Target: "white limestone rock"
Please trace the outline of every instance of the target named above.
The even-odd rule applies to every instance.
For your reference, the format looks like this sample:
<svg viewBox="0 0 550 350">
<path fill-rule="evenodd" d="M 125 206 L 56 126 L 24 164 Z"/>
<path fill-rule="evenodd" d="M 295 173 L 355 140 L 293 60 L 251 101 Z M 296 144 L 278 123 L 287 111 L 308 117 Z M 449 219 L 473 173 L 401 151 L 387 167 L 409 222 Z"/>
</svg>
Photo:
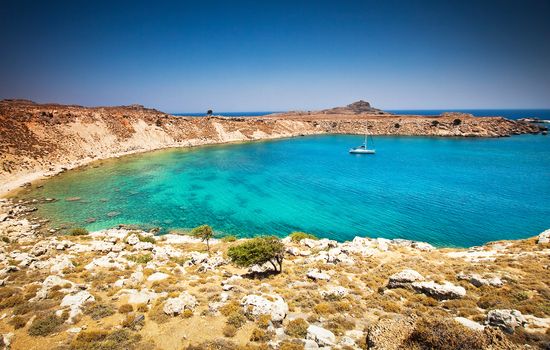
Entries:
<svg viewBox="0 0 550 350">
<path fill-rule="evenodd" d="M 85 291 L 81 291 L 71 295 L 66 295 L 62 300 L 60 307 L 69 307 L 69 317 L 67 321 L 69 323 L 74 323 L 75 317 L 81 314 L 83 305 L 86 303 L 95 301 L 95 298 L 89 292 Z"/>
<path fill-rule="evenodd" d="M 336 336 L 330 331 L 321 327 L 314 325 L 310 325 L 307 330 L 307 334 L 306 339 L 312 340 L 316 342 L 320 346 L 334 346 L 336 342 Z"/>
<path fill-rule="evenodd" d="M 439 300 L 452 299 L 462 298 L 466 295 L 466 291 L 463 287 L 455 285 L 449 282 L 444 282 L 443 284 L 439 284 L 433 281 L 428 282 L 413 282 L 412 287 L 417 291 L 425 294 Z"/>
<path fill-rule="evenodd" d="M 483 331 L 485 328 L 485 326 L 478 323 L 469 319 L 462 317 L 454 317 L 454 320 L 459 323 L 468 328 L 475 331 Z"/>
<path fill-rule="evenodd" d="M 266 315 L 270 315 L 273 322 L 282 322 L 286 316 L 289 310 L 288 305 L 281 296 L 274 294 L 264 294 L 262 295 L 248 295 L 241 299 L 241 304 L 245 312 L 253 316 Z"/>
<path fill-rule="evenodd" d="M 488 286 L 500 287 L 504 284 L 500 277 L 493 276 L 485 278 L 478 274 L 472 273 L 471 274 L 459 273 L 456 279 L 469 281 L 473 285 L 477 287 Z"/>
<path fill-rule="evenodd" d="M 324 298 L 327 299 L 339 299 L 344 297 L 348 295 L 350 291 L 346 288 L 341 286 L 330 286 L 325 289 L 319 291 L 320 295 Z"/>
<path fill-rule="evenodd" d="M 496 309 L 488 312 L 487 317 L 487 324 L 494 327 L 498 327 L 508 333 L 513 333 L 516 327 L 522 327 L 526 324 L 526 320 L 520 311 L 511 309 Z"/>
<path fill-rule="evenodd" d="M 405 288 L 410 287 L 411 283 L 424 280 L 424 278 L 421 274 L 414 270 L 410 269 L 406 269 L 394 274 L 389 277 L 388 288 Z"/>
<path fill-rule="evenodd" d="M 548 229 L 538 235 L 537 244 L 549 244 L 550 242 L 550 229 Z"/>
<path fill-rule="evenodd" d="M 147 281 L 151 282 L 160 281 L 164 280 L 170 277 L 168 274 L 160 272 L 156 272 L 152 274 L 147 278 Z"/>
<path fill-rule="evenodd" d="M 314 280 L 324 280 L 329 281 L 331 278 L 331 276 L 327 273 L 320 271 L 322 270 L 316 269 L 310 269 L 306 274 L 307 277 Z"/>
<path fill-rule="evenodd" d="M 179 297 L 175 298 L 170 298 L 166 300 L 163 307 L 163 311 L 168 315 L 174 316 L 182 313 L 186 309 L 192 310 L 197 306 L 197 301 L 195 297 L 186 292 L 182 292 Z"/>
</svg>

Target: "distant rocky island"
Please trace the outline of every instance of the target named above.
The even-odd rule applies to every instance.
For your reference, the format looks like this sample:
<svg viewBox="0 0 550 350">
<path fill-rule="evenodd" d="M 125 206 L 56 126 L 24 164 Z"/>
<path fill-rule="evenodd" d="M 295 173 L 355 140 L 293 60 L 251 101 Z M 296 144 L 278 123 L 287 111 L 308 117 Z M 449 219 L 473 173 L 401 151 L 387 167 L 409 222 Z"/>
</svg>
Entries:
<svg viewBox="0 0 550 350">
<path fill-rule="evenodd" d="M 328 109 L 322 110 L 321 109 L 320 113 L 327 114 L 345 114 L 343 115 L 352 114 L 356 115 L 359 114 L 391 114 L 382 110 L 371 107 L 370 103 L 362 100 L 358 101 L 350 104 L 344 107 L 336 107 Z"/>
</svg>

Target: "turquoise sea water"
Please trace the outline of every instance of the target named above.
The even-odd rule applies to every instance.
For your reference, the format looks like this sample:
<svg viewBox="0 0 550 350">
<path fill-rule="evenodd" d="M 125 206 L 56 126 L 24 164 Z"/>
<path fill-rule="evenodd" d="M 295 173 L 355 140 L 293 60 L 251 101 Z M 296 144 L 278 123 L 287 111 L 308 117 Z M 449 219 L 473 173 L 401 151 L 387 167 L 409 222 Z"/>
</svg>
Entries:
<svg viewBox="0 0 550 350">
<path fill-rule="evenodd" d="M 299 230 L 339 240 L 348 240 L 357 235 L 361 236 L 414 239 L 442 246 L 471 246 L 494 240 L 533 236 L 550 227 L 550 137 L 526 135 L 495 139 L 408 137 L 379 137 L 375 139 L 377 154 L 373 156 L 350 155 L 347 150 L 363 141 L 359 136 L 336 135 L 307 137 L 280 140 L 160 151 L 101 162 L 82 170 L 70 171 L 49 180 L 29 195 L 36 197 L 53 197 L 61 200 L 38 207 L 40 213 L 53 219 L 54 223 L 70 223 L 93 230 L 110 227 L 120 223 L 140 224 L 146 227 L 160 226 L 164 229 L 188 228 L 207 223 L 220 232 L 242 236 L 261 234 L 286 235 L 292 231 Z M 66 201 L 70 197 L 81 197 L 80 201 Z M 95 223 L 86 223 L 87 218 L 96 218 Z"/>
</svg>

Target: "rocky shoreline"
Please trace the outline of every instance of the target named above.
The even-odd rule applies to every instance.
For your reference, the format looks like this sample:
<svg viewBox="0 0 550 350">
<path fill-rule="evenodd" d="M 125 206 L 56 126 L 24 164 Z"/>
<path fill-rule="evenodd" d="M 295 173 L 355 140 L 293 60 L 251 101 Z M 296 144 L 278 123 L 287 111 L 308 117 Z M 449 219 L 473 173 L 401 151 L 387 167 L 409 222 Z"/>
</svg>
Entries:
<svg viewBox="0 0 550 350">
<path fill-rule="evenodd" d="M 30 101 L 18 100 L 2 100 L 0 104 L 0 197 L 24 184 L 99 160 L 155 150 L 178 147 L 192 147 L 201 145 L 260 140 L 323 134 L 363 134 L 367 124 L 371 133 L 377 135 L 401 135 L 455 137 L 501 137 L 519 134 L 543 132 L 544 128 L 532 123 L 508 120 L 500 117 L 488 117 L 478 118 L 462 114 L 451 114 L 438 117 L 392 115 L 364 106 L 365 101 L 357 106 L 315 112 L 293 112 L 261 117 L 203 117 L 175 117 L 159 111 L 138 106 L 108 107 L 88 107 L 47 104 L 36 104 Z"/>
<path fill-rule="evenodd" d="M 168 234 L 161 236 L 126 226 L 78 235 L 67 235 L 47 227 L 47 220 L 36 217 L 32 201 L 14 201 L 3 199 L 0 204 L 0 340 L 11 349 L 85 349 L 86 342 L 94 342 L 94 349 L 110 349 L 109 342 L 115 339 L 119 348 L 138 349 L 381 349 L 423 349 L 434 345 L 433 341 L 459 341 L 477 349 L 543 349 L 550 344 L 550 292 L 547 275 L 550 264 L 550 229 L 531 239 L 495 242 L 467 249 L 437 249 L 426 243 L 405 240 L 357 237 L 352 241 L 339 243 L 328 239 L 283 239 L 285 250 L 284 271 L 279 274 L 269 274 L 269 266 L 254 266 L 248 270 L 234 266 L 227 257 L 227 249 L 243 240 L 217 239 L 210 242 L 212 253 L 207 255 L 204 242 L 186 235 Z"/>
</svg>

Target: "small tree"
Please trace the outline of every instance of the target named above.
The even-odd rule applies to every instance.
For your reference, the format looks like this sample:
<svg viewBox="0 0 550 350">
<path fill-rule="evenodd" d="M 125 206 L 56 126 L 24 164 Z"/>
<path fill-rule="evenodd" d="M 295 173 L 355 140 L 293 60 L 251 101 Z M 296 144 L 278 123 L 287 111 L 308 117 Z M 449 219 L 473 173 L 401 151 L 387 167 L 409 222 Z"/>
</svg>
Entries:
<svg viewBox="0 0 550 350">
<path fill-rule="evenodd" d="M 266 237 L 259 237 L 251 239 L 240 244 L 229 248 L 228 253 L 229 258 L 237 265 L 241 267 L 249 267 L 255 265 L 262 265 L 268 262 L 273 266 L 274 270 L 278 273 L 282 272 L 282 264 L 284 257 L 284 245 L 278 237 L 268 236 Z"/>
<path fill-rule="evenodd" d="M 209 255 L 210 253 L 209 240 L 213 238 L 214 238 L 215 235 L 213 229 L 208 225 L 202 225 L 195 228 L 191 231 L 191 235 L 195 237 L 200 239 L 207 244 L 207 249 Z"/>
<path fill-rule="evenodd" d="M 211 110 L 208 110 L 206 114 L 207 116 L 211 116 L 213 113 L 214 112 L 210 109 Z"/>
</svg>

